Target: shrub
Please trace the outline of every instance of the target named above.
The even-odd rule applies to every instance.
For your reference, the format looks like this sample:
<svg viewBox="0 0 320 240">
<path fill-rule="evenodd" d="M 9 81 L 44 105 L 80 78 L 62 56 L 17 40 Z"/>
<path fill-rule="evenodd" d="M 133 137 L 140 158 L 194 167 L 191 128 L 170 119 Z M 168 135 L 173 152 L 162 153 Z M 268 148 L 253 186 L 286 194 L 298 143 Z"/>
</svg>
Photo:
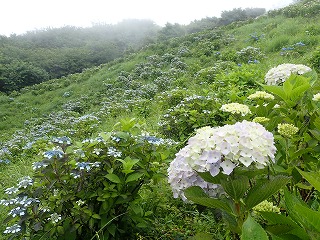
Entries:
<svg viewBox="0 0 320 240">
<path fill-rule="evenodd" d="M 235 63 L 230 61 L 218 61 L 211 67 L 210 67 L 202 69 L 195 74 L 197 81 L 201 82 L 214 83 L 217 79 L 217 75 L 221 73 L 225 73 L 229 72 L 233 70 L 237 67 Z"/>
<path fill-rule="evenodd" d="M 261 48 L 251 47 L 253 46 L 249 46 L 245 48 L 244 48 L 237 52 L 239 62 L 242 63 L 250 63 L 254 62 L 255 63 L 265 58 L 265 54 L 262 53 L 260 49 Z"/>
<path fill-rule="evenodd" d="M 169 182 L 173 191 L 174 197 L 180 197 L 185 201 L 190 201 L 207 207 L 218 208 L 222 210 L 224 219 L 228 223 L 228 227 L 233 234 L 233 239 L 267 239 L 274 236 L 284 239 L 320 239 L 319 222 L 320 213 L 318 206 L 319 197 L 315 191 L 320 189 L 319 172 L 319 128 L 320 124 L 319 107 L 320 96 L 317 77 L 309 67 L 303 65 L 283 64 L 278 67 L 270 70 L 266 77 L 266 85 L 262 87 L 269 92 L 259 91 L 247 97 L 253 102 L 250 111 L 255 118 L 252 122 L 245 121 L 239 122 L 239 118 L 235 118 L 233 124 L 213 128 L 208 126 L 198 129 L 195 136 L 189 138 L 186 146 L 177 153 L 168 170 Z M 238 104 L 228 105 L 223 105 L 222 110 L 227 110 L 235 115 L 248 112 L 248 108 Z M 275 82 L 270 84 L 271 77 Z"/>
<path fill-rule="evenodd" d="M 196 95 L 192 95 L 183 99 L 182 101 L 175 106 L 167 110 L 158 123 L 159 127 L 159 131 L 167 137 L 171 138 L 175 140 L 184 140 L 192 134 L 196 128 L 208 125 L 219 125 L 224 120 L 224 116 L 219 109 L 220 104 L 218 99 L 214 99 L 210 97 L 200 96 Z"/>
<path fill-rule="evenodd" d="M 138 196 L 138 192 L 142 185 L 152 180 L 157 181 L 162 174 L 158 174 L 159 166 L 170 153 L 169 146 L 173 142 L 145 134 L 141 135 L 140 125 L 135 119 L 121 121 L 115 125 L 114 131 L 102 133 L 96 139 L 87 139 L 81 142 L 73 142 L 67 137 L 59 137 L 52 140 L 56 147 L 45 152 L 41 161 L 33 163 L 33 168 L 35 172 L 33 178 L 27 176 L 21 179 L 16 187 L 5 189 L 10 198 L 1 200 L 1 205 L 8 206 L 9 216 L 5 222 L 11 225 L 3 232 L 11 235 L 9 239 L 95 239 L 133 239 L 133 233 L 137 228 L 147 226 L 148 219 L 147 214 L 139 206 L 134 204 Z"/>
<path fill-rule="evenodd" d="M 320 47 L 318 47 L 312 54 L 312 55 L 309 61 L 311 64 L 312 68 L 313 68 L 318 72 L 320 72 Z"/>
</svg>

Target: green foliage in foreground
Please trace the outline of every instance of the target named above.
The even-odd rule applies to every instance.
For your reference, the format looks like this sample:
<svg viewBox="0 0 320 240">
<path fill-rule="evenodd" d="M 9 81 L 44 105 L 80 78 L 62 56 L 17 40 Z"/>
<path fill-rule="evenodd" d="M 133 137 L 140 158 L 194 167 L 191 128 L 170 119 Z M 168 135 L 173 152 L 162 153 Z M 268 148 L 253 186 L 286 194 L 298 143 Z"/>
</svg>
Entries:
<svg viewBox="0 0 320 240">
<path fill-rule="evenodd" d="M 319 162 L 319 125 L 320 121 L 319 98 L 316 94 L 319 90 L 319 82 L 314 75 L 307 77 L 291 75 L 281 86 L 262 86 L 275 96 L 262 92 L 250 95 L 249 99 L 256 101 L 258 105 L 251 108 L 252 113 L 256 114 L 255 122 L 264 118 L 263 123 L 275 136 L 277 150 L 275 163 L 271 162 L 268 170 L 259 170 L 238 166 L 230 176 L 222 175 L 212 177 L 210 173 L 197 173 L 207 182 L 221 185 L 226 195 L 217 199 L 209 197 L 200 186 L 191 186 L 185 190 L 185 196 L 191 201 L 208 207 L 221 209 L 225 214 L 224 218 L 228 223 L 229 228 L 235 235 L 236 240 L 238 235 L 243 239 L 269 239 L 268 235 L 273 239 L 286 239 L 291 236 L 296 239 L 318 239 L 320 235 L 320 230 L 319 194 L 314 190 L 319 190 L 320 184 L 318 175 L 320 167 Z M 273 204 L 279 205 L 284 213 L 264 213 L 265 209 L 260 208 L 262 212 L 257 223 L 251 216 L 252 210 L 265 200 L 272 200 Z M 289 227 L 280 226 L 288 222 Z M 307 180 L 311 185 L 306 184 Z"/>
<path fill-rule="evenodd" d="M 26 234 L 45 235 L 45 225 L 52 226 L 52 238 L 66 234 L 71 224 L 66 218 L 78 224 L 70 232 L 79 236 L 86 233 L 80 229 L 88 229 L 89 239 L 93 237 L 102 239 L 102 232 L 112 238 L 112 233 L 121 237 L 123 225 L 129 224 L 132 239 L 231 239 L 241 235 L 247 239 L 253 238 L 252 231 L 262 240 L 266 235 L 271 239 L 318 239 L 319 183 L 317 176 L 319 172 L 319 103 L 312 100 L 320 88 L 310 76 L 293 76 L 283 85 L 269 88 L 261 85 L 267 70 L 282 63 L 300 63 L 308 65 L 318 71 L 318 49 L 320 33 L 315 23 L 319 20 L 316 14 L 311 20 L 298 15 L 288 19 L 284 13 L 279 12 L 251 21 L 235 23 L 222 28 L 189 35 L 158 43 L 113 62 L 75 74 L 25 88 L 18 92 L 0 95 L 0 127 L 1 131 L 0 170 L 0 199 L 8 199 L 7 189 L 16 185 L 20 178 L 29 175 L 32 180 L 25 178 L 25 183 L 32 182 L 58 184 L 61 190 L 53 192 L 53 187 L 37 194 L 48 197 L 43 201 L 54 208 L 57 215 L 43 215 L 41 223 L 29 210 L 29 215 L 15 216 L 11 223 L 21 220 L 28 224 L 23 227 L 30 229 Z M 198 128 L 208 125 L 214 127 L 234 123 L 243 119 L 269 120 L 260 123 L 274 135 L 278 151 L 273 166 L 258 173 L 231 175 L 229 180 L 219 179 L 232 200 L 226 205 L 210 200 L 210 206 L 219 207 L 248 218 L 240 218 L 212 208 L 186 203 L 174 198 L 165 177 L 158 181 L 149 181 L 153 172 L 165 174 L 173 155 Z M 102 181 L 92 184 L 106 193 L 115 193 L 109 199 L 123 198 L 129 195 L 136 197 L 116 205 L 128 210 L 126 215 L 109 211 L 109 217 L 119 217 L 110 222 L 120 228 L 103 228 L 100 209 L 103 201 L 98 201 L 98 195 L 90 197 L 84 194 L 88 200 L 80 207 L 79 196 L 72 191 L 78 191 L 51 179 L 57 174 L 47 172 L 49 182 L 43 178 L 45 167 L 34 170 L 32 163 L 46 159 L 42 154 L 58 146 L 51 140 L 65 135 L 72 140 L 72 145 L 67 147 L 62 158 L 50 159 L 64 166 L 63 171 L 74 173 L 81 170 L 89 179 L 75 179 L 67 174 L 66 180 L 72 185 L 78 181 L 88 185 L 88 189 L 94 191 L 88 181 L 94 178 L 91 173 L 96 171 L 101 174 L 94 164 L 99 159 L 112 160 L 116 170 L 110 174 L 102 165 L 100 171 L 106 171 Z M 85 139 L 95 139 L 99 132 L 114 132 L 113 125 L 126 117 L 140 119 L 144 122 L 143 128 L 151 135 L 135 132 L 127 139 L 134 141 L 145 139 L 134 151 L 128 146 L 121 146 L 109 139 L 105 146 L 103 142 L 81 143 Z M 126 151 L 132 161 L 134 173 L 123 173 L 126 157 L 114 158 L 107 155 L 111 144 Z M 248 105 L 252 112 L 244 117 L 220 111 L 222 105 L 235 102 Z M 152 159 L 160 158 L 165 161 L 150 165 L 151 176 L 144 174 L 147 170 L 133 159 L 145 159 L 149 156 L 141 153 L 153 152 Z M 158 139 L 173 138 L 179 142 L 176 148 L 151 144 L 145 136 L 154 136 Z M 275 96 L 274 100 L 248 99 L 249 95 L 262 88 Z M 120 191 L 142 179 L 145 183 L 136 194 Z M 298 132 L 289 137 L 280 134 L 277 125 L 298 128 Z M 12 225 L 0 224 L 0 239 L 7 239 L 11 235 L 3 232 Z M 0 207 L 0 222 L 8 217 L 9 207 Z M 85 159 L 73 151 L 80 147 L 87 152 Z M 268 191 L 257 183 L 274 184 Z M 105 189 L 104 182 L 116 186 L 112 189 Z M 124 182 L 135 173 L 136 181 Z M 28 192 L 34 186 L 28 186 L 19 190 Z M 234 211 L 234 206 L 240 206 L 240 212 Z M 311 1 L 310 8 L 314 9 L 315 1 Z M 55 204 L 56 199 L 67 204 Z M 284 190 L 276 190 L 285 184 Z M 261 196 L 257 189 L 265 191 Z M 284 8 L 284 12 L 289 12 L 290 8 Z M 75 164 L 81 160 L 84 165 Z M 99 156 L 99 148 L 104 150 Z M 269 212 L 274 208 L 280 211 Z M 51 170 L 56 169 L 49 163 Z M 128 128 L 119 132 L 127 132 Z"/>
<path fill-rule="evenodd" d="M 97 139 L 87 139 L 80 143 L 72 143 L 70 139 L 66 137 L 57 138 L 52 141 L 56 147 L 43 153 L 44 159 L 33 164 L 35 174 L 34 179 L 27 177 L 21 179 L 17 186 L 6 190 L 10 198 L 2 201 L 2 205 L 10 207 L 10 215 L 6 220 L 12 227 L 6 229 L 7 233 L 13 233 L 10 239 L 42 239 L 46 238 L 55 239 L 131 239 L 134 234 L 136 227 L 146 227 L 148 223 L 148 215 L 153 212 L 145 212 L 135 201 L 142 185 L 151 181 L 156 182 L 162 176 L 159 172 L 161 166 L 170 154 L 165 144 L 172 144 L 156 137 L 139 135 L 139 124 L 133 120 L 120 122 L 112 132 L 101 133 Z M 16 233 L 14 224 L 19 224 L 23 230 Z"/>
</svg>

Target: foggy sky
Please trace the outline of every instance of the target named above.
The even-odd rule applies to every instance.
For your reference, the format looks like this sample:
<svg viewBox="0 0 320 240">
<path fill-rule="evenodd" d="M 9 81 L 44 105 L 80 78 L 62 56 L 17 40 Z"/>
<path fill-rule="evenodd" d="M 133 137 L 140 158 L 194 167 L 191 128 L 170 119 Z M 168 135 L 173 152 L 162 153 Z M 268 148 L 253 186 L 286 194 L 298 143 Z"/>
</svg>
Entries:
<svg viewBox="0 0 320 240">
<path fill-rule="evenodd" d="M 0 35 L 9 35 L 13 33 L 20 34 L 27 31 L 40 30 L 49 27 L 60 27 L 70 25 L 80 27 L 87 27 L 97 23 L 115 24 L 124 19 L 148 19 L 152 20 L 158 25 L 163 26 L 168 22 L 172 23 L 187 24 L 196 19 L 199 20 L 206 17 L 220 17 L 221 11 L 236 8 L 249 8 L 253 7 L 264 8 L 267 10 L 286 6 L 293 2 L 293 0 L 270 0 L 266 1 L 248 0 L 224 0 L 220 1 L 216 0 L 150 0 L 54 0 L 1 0 L 0 21 Z"/>
</svg>

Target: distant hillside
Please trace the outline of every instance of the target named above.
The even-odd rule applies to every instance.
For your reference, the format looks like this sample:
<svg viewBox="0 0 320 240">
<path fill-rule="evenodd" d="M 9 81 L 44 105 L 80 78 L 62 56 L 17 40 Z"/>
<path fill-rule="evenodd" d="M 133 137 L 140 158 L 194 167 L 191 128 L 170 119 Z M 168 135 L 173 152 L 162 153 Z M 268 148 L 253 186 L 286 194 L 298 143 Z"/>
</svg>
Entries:
<svg viewBox="0 0 320 240">
<path fill-rule="evenodd" d="M 312 55 L 317 55 L 316 49 L 320 40 L 318 27 L 319 15 L 313 15 L 312 21 L 297 14 L 297 16 L 287 17 L 286 14 L 297 7 L 293 6 L 281 10 L 277 10 L 255 20 L 236 22 L 225 27 L 187 35 L 183 37 L 166 40 L 152 44 L 140 51 L 101 66 L 86 71 L 25 88 L 21 92 L 1 97 L 1 114 L 2 122 L 0 127 L 2 130 L 24 126 L 24 121 L 28 119 L 59 111 L 67 110 L 71 113 L 86 114 L 108 108 L 126 107 L 130 110 L 131 105 L 142 104 L 144 111 L 152 111 L 149 101 L 178 87 L 185 87 L 199 89 L 199 83 L 214 84 L 218 75 L 227 80 L 234 71 L 239 72 L 244 76 L 237 76 L 233 81 L 240 78 L 244 81 L 262 81 L 263 72 L 271 67 L 284 62 L 312 64 L 317 67 L 316 59 L 311 60 Z M 309 8 L 313 9 L 320 4 L 314 3 Z M 248 73 L 242 72 L 238 65 L 243 67 Z M 76 34 L 84 30 L 78 29 L 73 29 Z M 44 37 L 52 32 L 42 32 Z M 115 110 L 118 116 L 122 111 Z M 151 113 L 144 112 L 145 116 Z M 51 31 L 62 31 L 63 29 Z M 73 59 L 65 58 L 69 61 Z M 255 74 L 259 70 L 260 74 Z"/>
<path fill-rule="evenodd" d="M 0 91 L 5 92 L 10 92 L 14 90 L 18 90 L 24 87 L 45 81 L 49 79 L 58 78 L 74 73 L 78 73 L 88 68 L 109 62 L 124 55 L 138 50 L 147 45 L 172 38 L 184 36 L 187 34 L 215 28 L 235 21 L 239 21 L 253 18 L 264 13 L 264 9 L 255 8 L 253 9 L 235 9 L 231 11 L 224 11 L 221 18 L 208 18 L 195 21 L 186 26 L 177 24 L 173 24 L 167 23 L 165 27 L 161 28 L 149 20 L 141 20 L 133 19 L 125 20 L 115 25 L 101 24 L 97 24 L 88 28 L 81 28 L 69 26 L 58 28 L 50 28 L 42 30 L 28 32 L 22 35 L 11 35 L 10 37 L 0 36 Z"/>
<path fill-rule="evenodd" d="M 68 26 L 61 28 L 29 32 L 23 35 L 13 35 L 9 37 L 1 36 L 0 41 L 0 66 L 3 66 L 3 73 L 0 75 L 3 79 L 0 85 L 0 91 L 7 91 L 17 90 L 26 85 L 30 85 L 54 78 L 58 78 L 73 73 L 81 72 L 83 69 L 102 64 L 122 56 L 126 53 L 134 51 L 151 42 L 156 41 L 156 34 L 160 27 L 155 25 L 152 21 L 146 20 L 127 20 L 114 25 L 96 25 L 90 28 L 79 28 Z M 17 72 L 13 76 L 12 72 Z"/>
</svg>

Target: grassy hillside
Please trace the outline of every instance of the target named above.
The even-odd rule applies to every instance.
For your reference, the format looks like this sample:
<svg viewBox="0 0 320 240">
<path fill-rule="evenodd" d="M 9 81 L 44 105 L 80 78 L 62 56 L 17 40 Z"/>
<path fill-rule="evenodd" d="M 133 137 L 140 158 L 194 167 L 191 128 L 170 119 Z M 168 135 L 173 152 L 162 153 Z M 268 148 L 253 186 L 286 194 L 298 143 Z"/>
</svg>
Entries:
<svg viewBox="0 0 320 240">
<path fill-rule="evenodd" d="M 176 38 L 150 45 L 141 50 L 98 67 L 88 69 L 80 73 L 70 75 L 25 88 L 18 92 L 0 96 L 0 118 L 1 140 L 0 160 L 8 159 L 10 163 L 0 162 L 0 199 L 5 198 L 4 190 L 15 184 L 18 179 L 26 175 L 32 175 L 32 163 L 36 161 L 40 154 L 52 147 L 49 142 L 54 137 L 68 136 L 75 141 L 81 141 L 87 138 L 96 137 L 98 132 L 111 131 L 116 123 L 122 119 L 139 119 L 143 131 L 161 138 L 170 138 L 178 143 L 178 149 L 182 147 L 187 138 L 193 134 L 195 129 L 205 126 L 221 126 L 230 121 L 229 116 L 219 110 L 222 104 L 233 102 L 246 103 L 248 95 L 260 89 L 265 75 L 269 69 L 283 63 L 304 64 L 319 72 L 319 57 L 320 31 L 318 25 L 320 18 L 317 14 L 305 17 L 298 14 L 289 17 L 285 14 L 296 9 L 292 6 L 280 11 L 275 11 L 254 20 L 234 23 L 224 27 Z M 151 191 L 144 187 L 139 194 L 146 210 L 153 211 L 150 227 L 141 231 L 137 239 L 185 239 L 199 232 L 209 232 L 214 235 L 214 239 L 226 239 L 229 233 L 222 221 L 210 211 L 173 199 L 170 188 L 165 179 L 157 185 L 150 184 Z M 165 173 L 169 163 L 174 158 L 174 151 L 159 170 Z M 6 208 L 0 208 L 0 223 L 6 218 Z M 0 232 L 5 231 L 5 225 L 0 224 Z M 4 233 L 0 239 L 7 239 Z M 314 5 L 320 5 L 315 0 Z"/>
</svg>

